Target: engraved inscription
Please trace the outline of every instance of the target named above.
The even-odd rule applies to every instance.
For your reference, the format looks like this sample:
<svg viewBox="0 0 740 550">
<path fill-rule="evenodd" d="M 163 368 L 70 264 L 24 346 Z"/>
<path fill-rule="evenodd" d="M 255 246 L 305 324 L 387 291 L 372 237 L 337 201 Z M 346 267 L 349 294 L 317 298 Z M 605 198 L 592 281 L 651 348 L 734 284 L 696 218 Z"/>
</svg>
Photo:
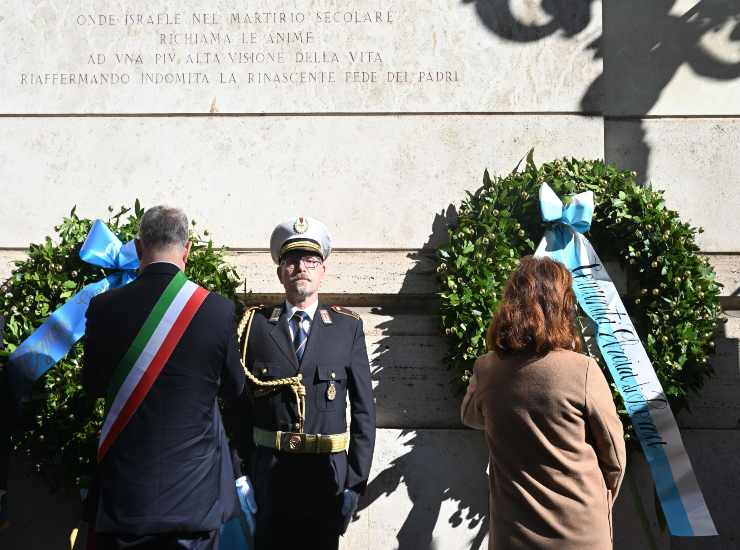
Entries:
<svg viewBox="0 0 740 550">
<path fill-rule="evenodd" d="M 464 76 L 461 68 L 444 66 L 444 57 L 434 57 L 436 66 L 409 66 L 408 57 L 398 56 L 399 43 L 390 30 L 410 23 L 387 1 L 292 0 L 281 4 L 286 8 L 278 11 L 258 9 L 267 2 L 245 2 L 239 11 L 215 11 L 206 9 L 134 11 L 113 3 L 103 12 L 76 12 L 71 8 L 59 32 L 76 33 L 87 40 L 91 50 L 80 54 L 79 48 L 70 50 L 70 58 L 60 53 L 58 71 L 44 63 L 43 69 L 34 69 L 34 59 L 26 59 L 15 77 L 17 87 L 26 88 L 77 87 L 131 87 L 148 88 L 177 86 L 194 88 L 206 86 L 241 87 L 303 86 L 308 85 L 355 87 L 448 86 L 459 84 Z"/>
</svg>

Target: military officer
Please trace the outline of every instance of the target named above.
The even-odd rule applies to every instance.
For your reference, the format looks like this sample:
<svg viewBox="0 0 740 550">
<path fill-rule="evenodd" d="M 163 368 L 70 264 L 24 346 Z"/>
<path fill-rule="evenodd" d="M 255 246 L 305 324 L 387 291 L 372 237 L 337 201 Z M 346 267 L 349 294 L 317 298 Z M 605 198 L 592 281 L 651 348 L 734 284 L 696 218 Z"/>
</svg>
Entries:
<svg viewBox="0 0 740 550">
<path fill-rule="evenodd" d="M 325 226 L 315 219 L 299 217 L 277 225 L 270 240 L 272 258 L 277 265 L 277 275 L 285 290 L 285 301 L 277 305 L 249 309 L 240 326 L 243 359 L 248 371 L 247 397 L 238 416 L 237 441 L 254 486 L 257 503 L 256 545 L 258 550 L 292 548 L 330 550 L 338 548 L 339 535 L 344 533 L 367 483 L 375 441 L 375 411 L 362 322 L 358 315 L 347 309 L 322 303 L 318 295 L 331 249 L 330 236 Z M 350 424 L 347 430 L 346 402 L 350 405 Z"/>
</svg>

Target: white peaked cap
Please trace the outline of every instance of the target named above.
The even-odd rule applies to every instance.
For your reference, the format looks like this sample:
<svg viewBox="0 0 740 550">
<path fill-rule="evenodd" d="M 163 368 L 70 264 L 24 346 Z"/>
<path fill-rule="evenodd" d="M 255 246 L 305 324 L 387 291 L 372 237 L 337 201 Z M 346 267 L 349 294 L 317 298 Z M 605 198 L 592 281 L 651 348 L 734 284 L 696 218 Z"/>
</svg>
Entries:
<svg viewBox="0 0 740 550">
<path fill-rule="evenodd" d="M 270 240 L 270 248 L 273 261 L 278 264 L 283 255 L 294 250 L 303 250 L 319 254 L 323 260 L 327 259 L 331 252 L 331 238 L 325 225 L 319 221 L 309 217 L 300 216 L 281 223 L 273 230 Z"/>
</svg>

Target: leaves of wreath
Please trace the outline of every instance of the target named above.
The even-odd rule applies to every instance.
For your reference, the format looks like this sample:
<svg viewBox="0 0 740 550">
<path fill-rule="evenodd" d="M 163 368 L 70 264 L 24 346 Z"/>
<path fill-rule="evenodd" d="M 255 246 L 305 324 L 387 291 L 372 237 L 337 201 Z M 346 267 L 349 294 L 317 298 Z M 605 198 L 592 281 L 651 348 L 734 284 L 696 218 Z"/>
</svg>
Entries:
<svg viewBox="0 0 740 550">
<path fill-rule="evenodd" d="M 485 171 L 482 186 L 474 193 L 468 193 L 460 208 L 456 225 L 449 227 L 449 243 L 438 250 L 438 271 L 441 305 L 441 323 L 448 340 L 448 363 L 454 374 L 453 384 L 461 391 L 469 379 L 475 359 L 486 352 L 485 332 L 501 297 L 505 283 L 521 257 L 533 252 L 546 227 L 540 217 L 538 195 L 540 184 L 546 181 L 559 197 L 564 197 L 588 190 L 593 191 L 596 207 L 589 238 L 603 261 L 619 264 L 626 273 L 628 282 L 624 301 L 675 413 L 687 407 L 689 394 L 699 391 L 712 371 L 708 358 L 713 353 L 715 330 L 724 319 L 719 302 L 720 287 L 710 262 L 699 254 L 695 236 L 703 230 L 681 221 L 677 212 L 666 207 L 662 192 L 640 186 L 636 181 L 634 172 L 622 171 L 599 160 L 561 159 L 537 166 L 529 153 L 525 167 L 504 177 L 492 177 Z M 629 438 L 631 427 L 617 390 L 612 390 Z M 599 362 L 610 380 L 605 364 Z"/>
<path fill-rule="evenodd" d="M 92 401 L 85 395 L 81 385 L 82 344 L 77 343 L 69 354 L 35 384 L 32 402 L 23 406 L 13 442 L 14 448 L 24 453 L 52 488 L 84 486 L 94 468 L 98 434 L 103 416 L 102 400 Z M 79 251 L 94 220 L 80 217 L 75 208 L 54 229 L 57 238 L 46 237 L 43 243 L 30 245 L 27 259 L 17 262 L 11 276 L 0 287 L 0 310 L 6 318 L 5 344 L 11 352 L 55 310 L 84 286 L 99 280 L 108 274 L 102 269 L 83 262 L 79 257 Z M 223 249 L 214 247 L 205 230 L 201 236 L 195 229 L 196 223 L 192 222 L 191 240 L 192 246 L 186 273 L 191 280 L 226 297 L 234 299 L 239 282 L 235 269 L 225 263 Z M 114 209 L 109 207 L 108 225 L 123 243 L 135 237 L 144 209 L 136 199 L 133 209 L 122 207 L 114 214 Z"/>
</svg>

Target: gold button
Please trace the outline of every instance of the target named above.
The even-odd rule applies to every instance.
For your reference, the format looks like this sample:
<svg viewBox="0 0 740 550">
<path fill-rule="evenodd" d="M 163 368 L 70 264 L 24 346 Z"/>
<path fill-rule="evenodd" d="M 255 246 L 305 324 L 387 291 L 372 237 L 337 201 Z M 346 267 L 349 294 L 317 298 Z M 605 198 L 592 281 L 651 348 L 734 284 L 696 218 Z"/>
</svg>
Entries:
<svg viewBox="0 0 740 550">
<path fill-rule="evenodd" d="M 336 378 L 336 376 L 335 372 L 332 372 L 331 374 L 331 378 L 334 379 Z"/>
<path fill-rule="evenodd" d="M 294 425 L 294 430 L 299 430 L 300 426 L 300 425 L 301 424 L 297 423 L 295 424 Z"/>
<path fill-rule="evenodd" d="M 267 368 L 262 368 L 262 374 L 267 374 L 268 370 Z"/>
</svg>

